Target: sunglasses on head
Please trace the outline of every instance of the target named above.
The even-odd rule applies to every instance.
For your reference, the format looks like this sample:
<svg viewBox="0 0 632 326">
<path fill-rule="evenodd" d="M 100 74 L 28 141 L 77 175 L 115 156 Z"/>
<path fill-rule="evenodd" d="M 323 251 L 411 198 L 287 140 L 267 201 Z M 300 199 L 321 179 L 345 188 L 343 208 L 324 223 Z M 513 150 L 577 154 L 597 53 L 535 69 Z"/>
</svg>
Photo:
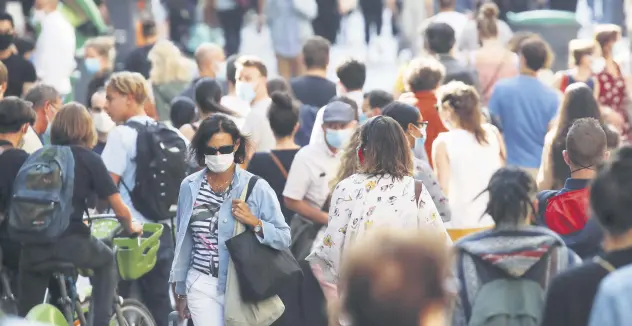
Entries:
<svg viewBox="0 0 632 326">
<path fill-rule="evenodd" d="M 234 150 L 234 145 L 226 145 L 218 148 L 209 146 L 205 148 L 204 153 L 206 155 L 217 155 L 217 153 L 222 154 L 229 154 L 233 152 Z"/>
</svg>

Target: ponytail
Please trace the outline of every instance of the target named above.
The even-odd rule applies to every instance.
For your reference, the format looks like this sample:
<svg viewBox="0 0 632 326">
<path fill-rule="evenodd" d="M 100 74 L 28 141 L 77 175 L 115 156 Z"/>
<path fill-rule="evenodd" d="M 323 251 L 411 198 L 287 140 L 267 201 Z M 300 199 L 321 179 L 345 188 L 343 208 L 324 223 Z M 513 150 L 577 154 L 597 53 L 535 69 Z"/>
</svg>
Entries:
<svg viewBox="0 0 632 326">
<path fill-rule="evenodd" d="M 484 192 L 489 192 L 489 200 L 484 214 L 489 214 L 495 222 L 496 226 L 507 225 L 516 226 L 524 223 L 524 221 L 529 214 L 536 211 L 533 202 L 534 196 L 536 192 L 536 185 L 534 180 L 527 172 L 515 167 L 505 167 L 495 172 L 492 177 L 487 188 L 477 196 L 478 199 Z"/>
</svg>

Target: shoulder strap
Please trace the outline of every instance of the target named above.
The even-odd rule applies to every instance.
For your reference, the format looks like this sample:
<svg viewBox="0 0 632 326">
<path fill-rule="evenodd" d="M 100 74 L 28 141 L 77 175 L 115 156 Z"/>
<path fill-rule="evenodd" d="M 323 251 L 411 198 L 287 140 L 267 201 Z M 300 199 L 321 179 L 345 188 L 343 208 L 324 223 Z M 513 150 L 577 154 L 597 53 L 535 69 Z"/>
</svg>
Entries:
<svg viewBox="0 0 632 326">
<path fill-rule="evenodd" d="M 124 125 L 132 128 L 136 130 L 136 131 L 140 131 L 144 129 L 147 125 L 137 121 L 129 121 L 124 124 Z"/>
<path fill-rule="evenodd" d="M 423 182 L 419 180 L 414 180 L 415 184 L 415 198 L 418 205 L 420 202 L 421 195 L 423 188 Z"/>
<path fill-rule="evenodd" d="M 560 91 L 564 92 L 565 90 L 568 86 L 570 82 L 569 74 L 565 73 L 562 75 L 562 78 L 560 84 Z"/>
<path fill-rule="evenodd" d="M 288 175 L 288 173 L 287 171 L 281 162 L 276 155 L 272 152 L 269 153 L 270 157 L 271 158 L 285 179 L 287 179 Z"/>
<path fill-rule="evenodd" d="M 246 192 L 243 200 L 244 200 L 245 203 L 249 198 L 252 192 L 254 187 L 259 179 L 259 177 L 255 175 L 254 175 L 249 179 Z"/>
<path fill-rule="evenodd" d="M 601 257 L 597 256 L 596 255 L 593 259 L 594 262 L 598 264 L 605 269 L 609 273 L 613 272 L 617 269 L 613 265 Z"/>
<path fill-rule="evenodd" d="M 497 78 L 500 73 L 500 72 L 505 64 L 505 61 L 509 54 L 510 53 L 505 53 L 505 54 L 500 62 L 497 66 L 493 74 L 488 83 L 483 89 L 481 94 L 487 94 L 495 84 Z"/>
</svg>

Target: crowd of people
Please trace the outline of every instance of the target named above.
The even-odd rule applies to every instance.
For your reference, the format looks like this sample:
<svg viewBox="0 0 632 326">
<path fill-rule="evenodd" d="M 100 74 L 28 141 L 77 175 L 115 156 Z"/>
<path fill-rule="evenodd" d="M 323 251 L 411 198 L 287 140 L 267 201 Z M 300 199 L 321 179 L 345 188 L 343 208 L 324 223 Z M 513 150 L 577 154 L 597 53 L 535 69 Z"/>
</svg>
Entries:
<svg viewBox="0 0 632 326">
<path fill-rule="evenodd" d="M 418 56 L 401 66 L 393 91 L 365 89 L 368 64 L 362 59 L 348 58 L 335 67 L 337 81 L 326 78 L 337 27 L 328 38 L 312 34 L 311 21 L 321 16 L 321 2 L 268 1 L 276 16 L 268 16 L 280 77 L 273 77 L 268 66 L 257 56 L 239 54 L 242 9 L 239 2 L 218 0 L 215 4 L 226 35 L 226 44 L 201 43 L 189 59 L 177 42 L 159 38 L 155 20 L 142 21 L 144 43 L 126 57 L 123 71 L 115 69 L 115 44 L 107 37 L 90 38 L 83 47 L 85 69 L 91 76 L 86 94 L 72 94 L 67 73 L 76 64 L 47 53 L 68 51 L 71 35 L 56 36 L 70 26 L 56 9 L 57 0 L 37 0 L 35 6 L 41 30 L 33 51 L 19 52 L 12 16 L 0 13 L 0 243 L 3 267 L 11 274 L 21 317 L 43 300 L 52 273 L 40 267 L 48 261 L 63 261 L 92 271 L 92 325 L 110 325 L 114 288 L 124 297 L 131 296 L 131 282 L 118 280 L 113 249 L 92 235 L 83 218 L 97 212 L 113 213 L 129 234 L 141 234 L 144 222 L 164 225 L 155 267 L 135 282 L 157 326 L 166 326 L 172 310 L 193 325 L 221 326 L 250 309 L 259 309 L 254 318 L 269 318 L 267 325 L 347 326 L 508 325 L 622 325 L 629 315 L 632 262 L 632 157 L 628 78 L 612 54 L 621 43 L 620 26 L 598 25 L 594 38 L 570 41 L 568 70 L 550 72 L 553 53 L 540 34 L 512 32 L 494 1 L 481 3 L 470 18 L 455 11 L 457 1 L 439 0 L 439 13 L 421 23 L 417 42 L 424 45 Z M 248 302 L 233 285 L 246 286 L 230 243 L 243 228 L 259 245 L 287 255 L 282 265 L 300 269 L 301 279 L 287 279 L 268 297 Z M 372 24 L 380 31 L 382 1 L 361 0 L 369 44 Z M 88 105 L 69 100 L 73 95 Z"/>
</svg>

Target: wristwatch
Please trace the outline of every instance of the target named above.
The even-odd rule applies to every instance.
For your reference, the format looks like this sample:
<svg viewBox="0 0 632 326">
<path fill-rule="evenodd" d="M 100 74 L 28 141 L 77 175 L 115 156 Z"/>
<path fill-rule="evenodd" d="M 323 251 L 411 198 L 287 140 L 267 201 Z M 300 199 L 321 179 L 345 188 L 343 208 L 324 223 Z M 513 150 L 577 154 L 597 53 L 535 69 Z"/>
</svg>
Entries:
<svg viewBox="0 0 632 326">
<path fill-rule="evenodd" d="M 258 222 L 256 226 L 254 228 L 254 232 L 257 233 L 261 233 L 262 231 L 262 224 L 261 220 L 258 220 Z"/>
</svg>

